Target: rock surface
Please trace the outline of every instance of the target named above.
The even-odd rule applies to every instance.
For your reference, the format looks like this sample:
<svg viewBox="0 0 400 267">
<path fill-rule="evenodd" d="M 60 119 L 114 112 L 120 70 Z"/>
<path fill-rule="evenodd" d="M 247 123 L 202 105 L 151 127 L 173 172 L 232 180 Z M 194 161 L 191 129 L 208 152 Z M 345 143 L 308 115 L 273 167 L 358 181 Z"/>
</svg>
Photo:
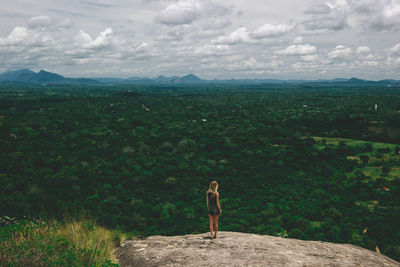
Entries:
<svg viewBox="0 0 400 267">
<path fill-rule="evenodd" d="M 116 253 L 119 261 L 120 266 L 192 266 L 288 266 L 292 267 L 301 266 L 373 266 L 400 266 L 400 263 L 378 253 L 359 247 L 347 244 L 338 244 L 316 241 L 305 241 L 301 240 L 235 232 L 218 232 L 218 239 L 211 240 L 209 233 L 179 236 L 153 236 L 143 239 L 125 241 Z"/>
</svg>

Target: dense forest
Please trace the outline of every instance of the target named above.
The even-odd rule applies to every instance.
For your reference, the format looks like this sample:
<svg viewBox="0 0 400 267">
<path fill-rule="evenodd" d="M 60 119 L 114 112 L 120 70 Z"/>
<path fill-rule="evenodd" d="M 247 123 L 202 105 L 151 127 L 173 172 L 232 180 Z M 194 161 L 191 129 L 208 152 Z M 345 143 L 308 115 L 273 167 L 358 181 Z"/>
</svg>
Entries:
<svg viewBox="0 0 400 267">
<path fill-rule="evenodd" d="M 61 217 L 66 213 L 89 212 L 101 225 L 133 232 L 137 235 L 172 235 L 208 232 L 208 219 L 204 195 L 211 180 L 218 180 L 222 213 L 219 230 L 255 233 L 311 240 L 319 240 L 353 244 L 374 250 L 378 247 L 381 252 L 400 261 L 400 88 L 359 87 L 324 85 L 284 85 L 213 86 L 158 86 L 46 86 L 0 86 L 0 216 L 39 218 Z"/>
</svg>

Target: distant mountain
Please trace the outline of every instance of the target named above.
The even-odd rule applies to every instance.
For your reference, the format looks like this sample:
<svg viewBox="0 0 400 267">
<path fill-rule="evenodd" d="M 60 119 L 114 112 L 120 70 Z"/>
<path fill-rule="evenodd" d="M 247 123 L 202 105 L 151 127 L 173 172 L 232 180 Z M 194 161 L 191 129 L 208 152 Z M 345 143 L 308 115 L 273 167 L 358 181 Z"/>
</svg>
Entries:
<svg viewBox="0 0 400 267">
<path fill-rule="evenodd" d="M 157 77 L 153 78 L 143 77 L 131 77 L 126 79 L 116 78 L 95 78 L 95 80 L 105 84 L 158 84 L 181 83 L 188 83 L 205 81 L 192 74 L 191 74 L 181 77 L 175 76 L 169 77 L 161 75 Z"/>
<path fill-rule="evenodd" d="M 361 79 L 355 78 L 354 77 L 350 79 L 349 78 L 348 82 L 353 84 L 356 83 L 363 83 L 367 81 Z"/>
<path fill-rule="evenodd" d="M 334 82 L 346 82 L 350 79 L 342 78 L 336 78 L 332 80 L 329 81 Z"/>
<path fill-rule="evenodd" d="M 31 83 L 57 83 L 62 81 L 65 79 L 63 76 L 53 73 L 42 70 L 41 70 L 37 73 L 27 69 L 22 69 L 24 70 L 10 71 L 6 72 L 2 74 L 0 74 L 0 81 L 10 81 L 14 82 Z"/>
<path fill-rule="evenodd" d="M 367 86 L 385 86 L 389 87 L 394 86 L 400 86 L 400 81 L 391 79 L 376 81 L 372 81 L 355 78 L 348 79 L 344 78 L 338 78 L 327 80 L 322 79 L 316 80 L 301 80 L 261 79 L 235 79 L 221 80 L 217 79 L 211 80 L 203 80 L 193 74 L 189 74 L 181 77 L 175 76 L 169 77 L 161 75 L 154 78 L 145 77 L 115 78 L 100 77 L 91 79 L 87 78 L 67 78 L 59 74 L 41 70 L 37 73 L 28 69 L 23 69 L 15 71 L 7 71 L 1 74 L 0 75 L 0 83 L 5 84 L 17 85 L 20 84 L 77 84 L 98 85 L 102 84 L 106 85 L 121 84 L 131 84 L 154 85 L 160 84 L 164 85 L 181 84 L 221 84 L 244 85 L 259 85 L 263 84 L 276 85 L 297 85 L 301 84 L 307 86 L 316 86 L 325 84 L 331 86 L 349 86 L 351 87 L 360 85 Z"/>
<path fill-rule="evenodd" d="M 154 80 L 160 82 L 169 82 L 173 80 L 174 79 L 161 75 L 153 79 Z"/>
<path fill-rule="evenodd" d="M 331 80 L 324 79 L 312 80 L 308 82 L 318 82 L 331 83 L 342 82 L 346 82 L 350 79 L 342 78 L 336 78 L 334 79 L 329 79 Z"/>
<path fill-rule="evenodd" d="M 114 78 L 101 77 L 97 78 L 92 78 L 95 80 L 101 83 L 108 84 L 128 84 L 131 82 L 129 82 L 131 78 L 127 79 L 119 78 Z"/>
<path fill-rule="evenodd" d="M 180 78 L 180 81 L 183 82 L 198 82 L 202 81 L 201 79 L 196 76 L 192 74 L 187 74 L 189 75 L 186 75 Z"/>
<path fill-rule="evenodd" d="M 58 74 L 49 72 L 42 70 L 40 70 L 38 74 L 32 75 L 33 76 L 31 80 L 29 81 L 40 83 L 58 83 L 64 81 L 65 79 L 64 77 Z"/>
<path fill-rule="evenodd" d="M 91 79 L 83 78 L 66 78 L 61 75 L 54 73 L 41 70 L 37 73 L 28 69 L 21 70 L 13 71 L 8 71 L 4 73 L 0 74 L 0 82 L 5 83 L 9 82 L 15 84 L 21 83 L 26 84 L 99 84 L 99 82 L 95 80 Z"/>
<path fill-rule="evenodd" d="M 147 77 L 131 77 L 126 80 L 137 80 L 150 79 Z"/>
<path fill-rule="evenodd" d="M 36 73 L 28 69 L 21 69 L 23 70 L 11 71 L 7 71 L 1 74 L 0 75 L 0 81 L 15 81 L 19 79 L 19 77 L 29 76 L 30 75 L 34 74 Z"/>
</svg>

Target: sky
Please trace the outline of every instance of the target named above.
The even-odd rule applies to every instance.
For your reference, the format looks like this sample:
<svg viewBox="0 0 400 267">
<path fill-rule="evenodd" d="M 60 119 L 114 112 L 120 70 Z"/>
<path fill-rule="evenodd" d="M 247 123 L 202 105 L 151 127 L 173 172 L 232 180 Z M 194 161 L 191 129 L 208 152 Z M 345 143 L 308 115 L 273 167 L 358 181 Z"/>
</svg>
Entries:
<svg viewBox="0 0 400 267">
<path fill-rule="evenodd" d="M 27 68 L 37 71 L 41 69 L 61 74 L 67 77 L 132 77 L 181 76 L 192 73 L 204 79 L 259 78 L 298 79 L 312 79 L 349 78 L 354 77 L 371 80 L 390 79 L 400 79 L 400 0 L 245 0 L 50 0 L 2 0 L 0 7 L 0 72 Z"/>
</svg>

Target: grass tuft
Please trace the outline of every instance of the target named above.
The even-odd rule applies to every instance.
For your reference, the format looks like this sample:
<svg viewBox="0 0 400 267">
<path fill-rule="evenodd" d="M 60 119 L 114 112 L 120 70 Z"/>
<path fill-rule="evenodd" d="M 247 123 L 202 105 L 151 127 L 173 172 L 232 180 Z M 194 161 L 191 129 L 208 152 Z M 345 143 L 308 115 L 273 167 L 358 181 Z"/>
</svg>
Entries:
<svg viewBox="0 0 400 267">
<path fill-rule="evenodd" d="M 121 234 L 102 227 L 95 224 L 93 220 L 71 220 L 63 222 L 53 221 L 46 222 L 40 221 L 15 221 L 7 223 L 3 223 L 0 229 L 0 266 L 119 266 L 111 261 L 113 249 L 119 244 Z"/>
</svg>

